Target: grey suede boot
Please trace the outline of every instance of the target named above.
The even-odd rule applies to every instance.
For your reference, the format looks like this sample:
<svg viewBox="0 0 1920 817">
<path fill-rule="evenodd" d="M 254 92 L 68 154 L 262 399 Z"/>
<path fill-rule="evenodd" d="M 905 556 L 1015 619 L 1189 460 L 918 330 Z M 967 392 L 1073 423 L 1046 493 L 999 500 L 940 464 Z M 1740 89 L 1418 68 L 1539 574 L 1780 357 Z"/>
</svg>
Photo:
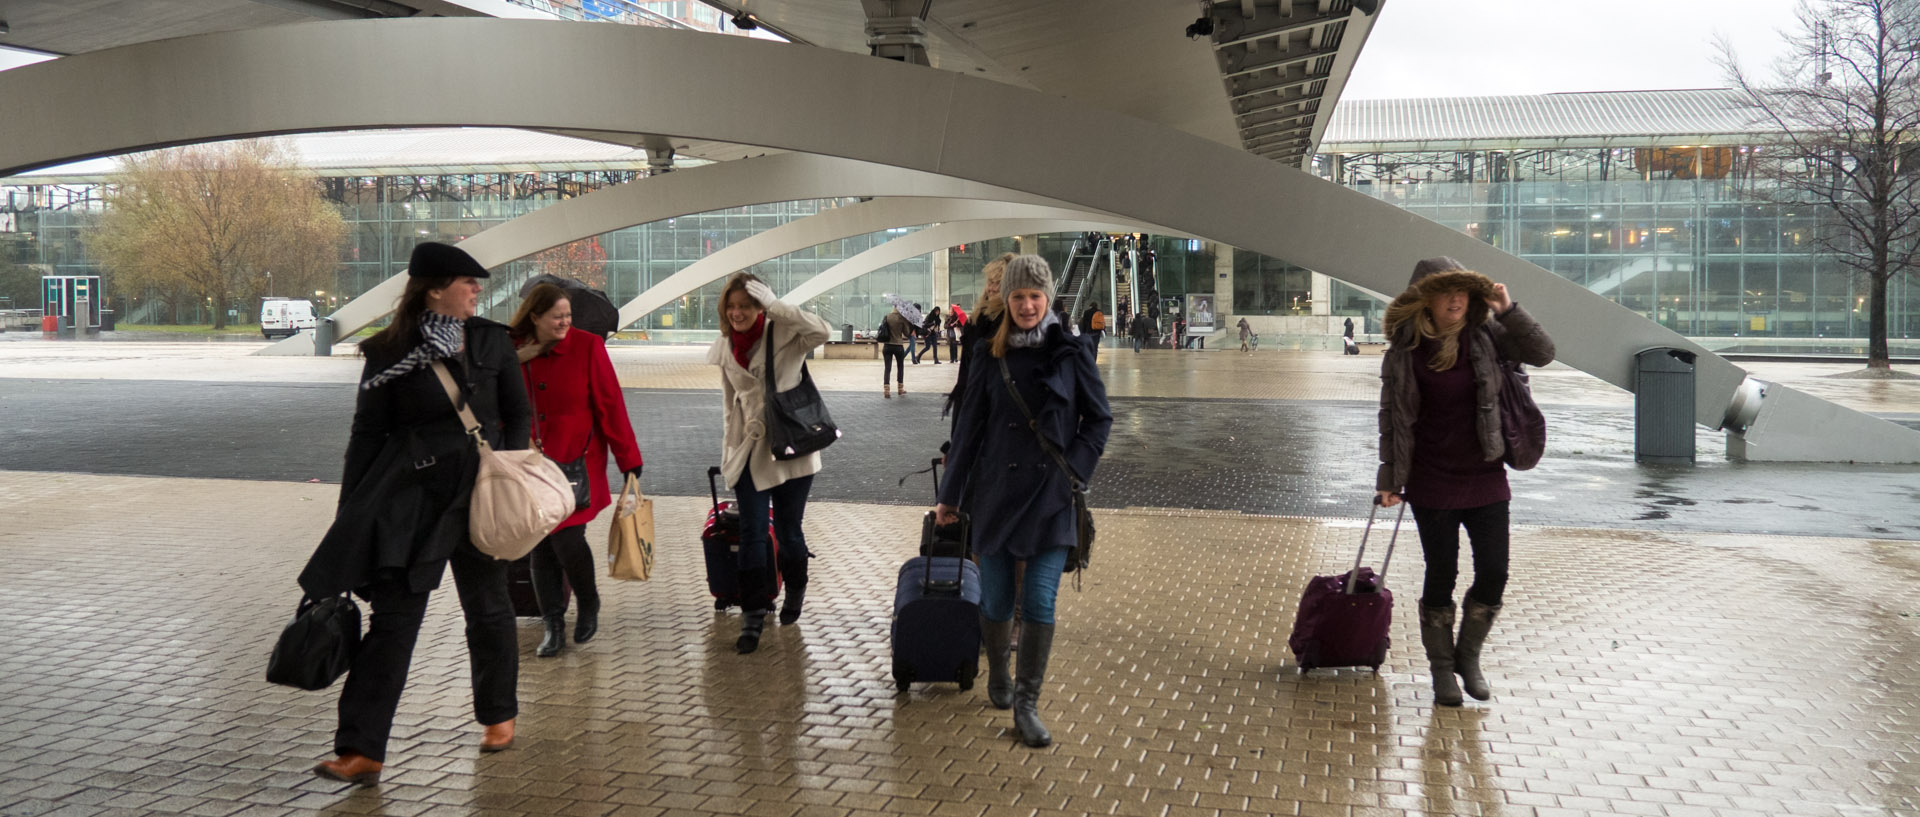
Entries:
<svg viewBox="0 0 1920 817">
<path fill-rule="evenodd" d="M 1013 704 L 1013 683 L 1009 670 L 1009 666 L 1013 624 L 1012 620 L 996 622 L 982 618 L 983 641 L 988 661 L 988 679 L 987 688 L 989 700 L 996 709 L 1009 710 Z"/>
<path fill-rule="evenodd" d="M 1420 631 L 1430 669 L 1434 691 L 1434 703 L 1439 706 L 1457 707 L 1463 704 L 1462 692 L 1454 676 L 1456 647 L 1454 637 L 1455 607 L 1450 603 L 1442 608 L 1420 603 L 1419 608 Z"/>
<path fill-rule="evenodd" d="M 1484 605 L 1468 596 L 1463 605 L 1459 635 L 1454 654 L 1455 665 L 1454 670 L 1460 677 L 1467 693 L 1477 700 L 1485 701 L 1491 698 L 1491 690 L 1480 668 L 1481 650 L 1493 624 L 1503 605 Z"/>
<path fill-rule="evenodd" d="M 1051 745 L 1051 736 L 1039 717 L 1037 706 L 1045 680 L 1056 625 L 1027 621 L 1022 624 L 1018 647 L 1019 652 L 1013 691 L 1013 705 L 1015 725 L 1021 739 L 1027 746 L 1036 748 Z"/>
</svg>

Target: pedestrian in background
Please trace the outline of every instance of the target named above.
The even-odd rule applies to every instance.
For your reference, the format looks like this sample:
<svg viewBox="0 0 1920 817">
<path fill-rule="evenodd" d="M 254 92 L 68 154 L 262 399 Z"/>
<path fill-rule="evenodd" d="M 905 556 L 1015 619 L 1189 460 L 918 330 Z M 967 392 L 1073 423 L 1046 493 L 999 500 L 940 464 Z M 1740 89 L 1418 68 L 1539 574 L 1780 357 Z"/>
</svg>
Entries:
<svg viewBox="0 0 1920 817">
<path fill-rule="evenodd" d="M 782 392 L 798 387 L 808 352 L 826 341 L 832 330 L 822 318 L 777 299 L 771 289 L 755 276 L 742 272 L 730 278 L 720 298 L 722 335 L 709 350 L 709 362 L 721 368 L 725 411 L 721 476 L 734 491 L 741 520 L 739 560 L 742 625 L 735 649 L 742 654 L 756 651 L 779 587 L 774 570 L 785 585 L 785 599 L 779 614 L 782 625 L 798 621 L 809 582 L 808 560 L 811 556 L 803 531 L 804 512 L 814 475 L 822 468 L 820 452 L 785 460 L 775 459 L 764 427 L 768 387 Z M 777 566 L 767 525 L 757 523 L 767 518 L 771 506 L 773 531 L 779 542 Z M 766 369 L 766 344 L 773 349 L 772 372 Z"/>
<path fill-rule="evenodd" d="M 482 281 L 490 273 L 465 252 L 449 245 L 426 241 L 413 248 L 405 287 L 390 325 L 359 344 L 365 358 L 345 459 L 337 517 L 299 578 L 309 598 L 326 598 L 350 590 L 372 606 L 368 624 L 340 693 L 333 759 L 313 768 L 322 777 L 369 786 L 381 779 L 392 724 L 429 599 L 450 564 L 465 621 L 475 719 L 484 727 L 480 750 L 499 751 L 512 745 L 517 708 L 518 650 L 504 562 L 478 551 L 469 538 L 467 520 L 480 455 L 434 365 L 443 364 L 481 427 L 475 429 L 497 450 L 520 450 L 529 446 L 529 406 L 507 327 L 475 316 Z"/>
<path fill-rule="evenodd" d="M 1046 747 L 1052 739 L 1037 711 L 1056 629 L 1055 606 L 1060 580 L 1077 535 L 1070 480 L 1089 481 L 1106 444 L 1112 419 L 1090 342 L 1070 336 L 1049 304 L 1054 282 L 1044 259 L 1026 254 L 1009 261 L 1002 284 L 1006 294 L 1006 318 L 990 342 L 980 343 L 966 358 L 972 362 L 954 428 L 947 480 L 941 485 L 935 521 L 951 525 L 964 501 L 973 519 L 974 550 L 981 566 L 983 636 L 989 664 L 988 695 L 994 707 L 1013 710 L 1016 731 L 1027 746 Z M 1017 674 L 1009 674 L 1008 657 L 1013 625 L 1016 566 L 1026 565 L 1020 590 L 1022 627 L 1018 645 Z M 1063 473 L 1045 444 L 1060 452 L 1072 474 Z M 971 480 L 976 468 L 991 478 Z"/>
<path fill-rule="evenodd" d="M 1146 313 L 1135 313 L 1129 328 L 1129 332 L 1132 340 L 1133 349 L 1137 355 L 1141 350 L 1142 346 L 1152 342 L 1155 326 Z"/>
<path fill-rule="evenodd" d="M 965 314 L 957 304 L 950 304 L 946 316 L 943 333 L 948 345 L 949 360 L 958 363 L 960 356 L 960 344 L 959 339 L 961 330 L 965 322 Z"/>
<path fill-rule="evenodd" d="M 920 330 L 925 340 L 925 347 L 920 351 L 922 356 L 931 350 L 935 365 L 940 365 L 939 355 L 940 351 L 939 335 L 942 329 L 943 320 L 940 308 L 936 305 L 924 317 Z M 920 356 L 915 356 L 914 363 L 919 363 Z"/>
<path fill-rule="evenodd" d="M 1409 501 L 1417 524 L 1426 567 L 1418 620 L 1438 706 L 1461 706 L 1463 690 L 1480 701 L 1492 695 L 1479 665 L 1483 645 L 1499 612 L 1508 575 L 1510 490 L 1502 457 L 1505 451 L 1498 395 L 1504 381 L 1500 362 L 1513 360 L 1540 367 L 1554 360 L 1554 341 L 1510 296 L 1505 287 L 1444 257 L 1419 261 L 1407 288 L 1387 309 L 1383 330 L 1392 343 L 1383 358 L 1380 421 L 1380 460 L 1375 486 L 1383 506 Z M 1466 593 L 1456 640 L 1453 593 L 1458 571 L 1459 531 L 1465 526 L 1473 553 L 1474 580 Z"/>
<path fill-rule="evenodd" d="M 980 341 L 990 339 L 995 335 L 1004 316 L 1005 305 L 1000 288 L 1007 265 L 1016 255 L 1010 251 L 985 264 L 982 271 L 982 289 L 975 301 L 974 311 L 962 327 L 961 344 L 967 352 L 961 357 L 955 383 L 943 407 L 943 417 L 959 405 L 974 360 L 973 353 Z M 942 445 L 943 453 L 948 449 L 948 445 Z"/>
<path fill-rule="evenodd" d="M 896 307 L 883 317 L 886 340 L 882 345 L 883 367 L 883 397 L 891 399 L 892 394 L 889 390 L 888 377 L 892 375 L 898 387 L 898 393 L 903 397 L 906 393 L 904 387 L 904 373 L 909 345 L 915 329 Z"/>
<path fill-rule="evenodd" d="M 1240 351 L 1247 353 L 1251 353 L 1250 341 L 1252 333 L 1250 325 L 1244 316 L 1238 320 L 1237 325 L 1240 343 Z"/>
<path fill-rule="evenodd" d="M 909 330 L 907 338 L 907 354 L 916 366 L 919 362 L 920 356 L 919 343 L 921 332 L 921 328 L 909 322 Z M 919 313 L 923 308 L 919 303 L 914 303 L 912 308 Z"/>
<path fill-rule="evenodd" d="M 551 283 L 542 283 L 530 291 L 509 324 L 534 416 L 531 435 L 547 457 L 561 463 L 583 460 L 589 487 L 589 506 L 578 510 L 535 547 L 529 558 L 532 583 L 545 627 L 545 637 L 536 650 L 537 657 L 555 657 L 565 645 L 566 586 L 570 585 L 579 604 L 573 640 L 584 644 L 595 636 L 601 603 L 596 583 L 597 561 L 586 539 L 586 525 L 612 502 L 606 473 L 609 451 L 621 471 L 638 480 L 643 463 L 618 380 L 602 337 L 573 327 L 571 305 L 565 290 Z"/>
</svg>

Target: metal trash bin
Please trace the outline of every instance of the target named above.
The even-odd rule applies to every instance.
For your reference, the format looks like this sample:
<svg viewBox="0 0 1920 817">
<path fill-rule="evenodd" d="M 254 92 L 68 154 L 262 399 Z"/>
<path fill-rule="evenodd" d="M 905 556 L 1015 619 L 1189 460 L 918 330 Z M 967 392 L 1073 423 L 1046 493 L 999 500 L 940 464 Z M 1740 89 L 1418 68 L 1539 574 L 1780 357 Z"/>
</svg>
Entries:
<svg viewBox="0 0 1920 817">
<path fill-rule="evenodd" d="M 332 316 L 319 319 L 316 323 L 314 339 L 315 356 L 331 356 L 331 351 L 337 340 L 338 328 Z"/>
<path fill-rule="evenodd" d="M 1669 348 L 1653 348 L 1636 353 L 1634 371 L 1635 415 L 1635 462 L 1658 464 L 1693 464 L 1696 459 L 1695 432 L 1695 353 L 1688 351 Z"/>
<path fill-rule="evenodd" d="M 841 343 L 851 343 L 854 339 L 853 335 L 854 331 L 854 325 L 850 323 L 846 323 L 842 325 L 841 338 Z"/>
</svg>

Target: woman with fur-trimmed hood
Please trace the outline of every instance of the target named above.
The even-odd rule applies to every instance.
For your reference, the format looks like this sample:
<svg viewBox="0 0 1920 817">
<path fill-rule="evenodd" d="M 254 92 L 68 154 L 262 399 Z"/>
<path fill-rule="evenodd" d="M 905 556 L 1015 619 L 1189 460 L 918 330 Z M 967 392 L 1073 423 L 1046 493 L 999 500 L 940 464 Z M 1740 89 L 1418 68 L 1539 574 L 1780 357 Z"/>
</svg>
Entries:
<svg viewBox="0 0 1920 817">
<path fill-rule="evenodd" d="M 1380 419 L 1380 464 L 1375 485 L 1382 506 L 1409 502 L 1416 521 L 1427 568 L 1419 607 L 1422 639 L 1432 672 L 1436 705 L 1462 705 L 1462 687 L 1477 700 L 1488 700 L 1492 693 L 1478 666 L 1481 648 L 1501 607 L 1508 567 L 1510 490 L 1507 482 L 1498 395 L 1504 381 L 1499 365 L 1504 359 L 1542 367 L 1555 359 L 1552 339 L 1507 293 L 1506 287 L 1445 257 L 1419 261 L 1407 288 L 1387 309 L 1383 328 L 1391 344 L 1383 359 Z M 1455 639 L 1453 593 L 1458 570 L 1459 530 L 1465 526 L 1473 552 L 1474 580 L 1465 597 L 1459 633 Z"/>
</svg>

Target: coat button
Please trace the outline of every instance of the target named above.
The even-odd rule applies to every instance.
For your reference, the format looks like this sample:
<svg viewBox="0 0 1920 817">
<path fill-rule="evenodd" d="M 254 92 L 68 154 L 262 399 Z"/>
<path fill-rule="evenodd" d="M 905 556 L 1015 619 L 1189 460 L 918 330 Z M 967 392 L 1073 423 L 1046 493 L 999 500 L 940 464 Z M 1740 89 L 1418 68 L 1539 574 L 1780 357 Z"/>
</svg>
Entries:
<svg viewBox="0 0 1920 817">
<path fill-rule="evenodd" d="M 536 385 L 537 390 L 546 390 L 547 384 L 543 382 Z"/>
<path fill-rule="evenodd" d="M 544 422 L 546 421 L 547 417 L 544 413 L 538 415 L 539 421 Z"/>
<path fill-rule="evenodd" d="M 1009 470 L 1017 470 L 1019 466 L 1018 463 L 1008 463 Z"/>
</svg>

